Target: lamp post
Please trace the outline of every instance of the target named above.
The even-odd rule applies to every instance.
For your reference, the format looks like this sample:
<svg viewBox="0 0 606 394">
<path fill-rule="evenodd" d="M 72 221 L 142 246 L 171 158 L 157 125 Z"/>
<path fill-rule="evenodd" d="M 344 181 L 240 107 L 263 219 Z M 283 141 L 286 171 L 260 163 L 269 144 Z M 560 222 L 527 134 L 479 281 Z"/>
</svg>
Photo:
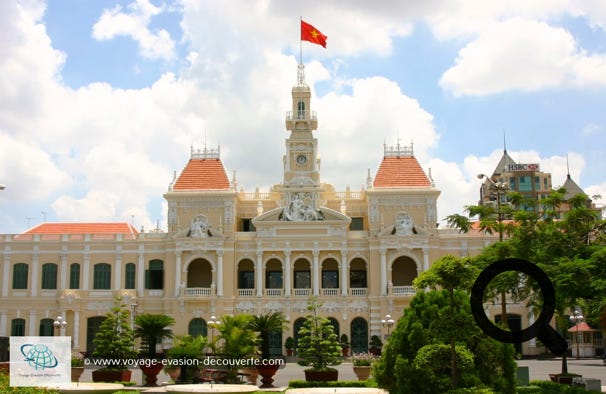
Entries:
<svg viewBox="0 0 606 394">
<path fill-rule="evenodd" d="M 391 328 L 395 323 L 394 319 L 391 318 L 393 317 L 389 314 L 385 314 L 385 319 L 380 320 L 383 327 L 386 327 L 387 331 L 387 335 L 386 335 L 385 339 L 389 338 L 390 334 Z"/>
<path fill-rule="evenodd" d="M 581 334 L 579 330 L 578 324 L 583 321 L 584 317 L 580 308 L 579 307 L 575 307 L 572 317 L 571 315 L 569 320 L 575 324 L 576 332 L 576 359 L 580 359 L 580 351 L 579 346 L 580 338 L 582 338 Z"/>
<path fill-rule="evenodd" d="M 502 242 L 503 240 L 503 231 L 502 227 L 503 215 L 501 203 L 501 195 L 507 192 L 509 189 L 508 185 L 504 182 L 494 182 L 491 178 L 484 174 L 477 174 L 478 179 L 486 179 L 490 184 L 492 189 L 496 192 L 497 198 L 497 217 L 499 237 L 499 241 Z"/>
<path fill-rule="evenodd" d="M 214 356 L 214 329 L 218 324 L 219 326 L 220 322 L 215 315 L 212 315 L 209 320 L 208 325 L 210 326 L 211 332 L 211 347 L 212 353 Z"/>
<path fill-rule="evenodd" d="M 53 325 L 56 330 L 56 336 L 60 336 L 62 328 L 64 330 L 67 325 L 67 322 L 64 320 L 62 316 L 57 316 L 54 322 L 53 321 Z"/>
<path fill-rule="evenodd" d="M 485 179 L 490 183 L 490 188 L 496 192 L 497 200 L 497 217 L 499 238 L 499 242 L 503 242 L 503 228 L 502 224 L 503 218 L 503 214 L 501 202 L 501 195 L 507 192 L 509 189 L 508 185 L 504 182 L 495 182 L 489 177 L 485 174 L 482 173 L 477 175 L 477 179 Z M 501 302 L 501 323 L 504 328 L 508 328 L 508 323 L 506 303 L 506 295 L 505 291 L 500 292 Z"/>
</svg>

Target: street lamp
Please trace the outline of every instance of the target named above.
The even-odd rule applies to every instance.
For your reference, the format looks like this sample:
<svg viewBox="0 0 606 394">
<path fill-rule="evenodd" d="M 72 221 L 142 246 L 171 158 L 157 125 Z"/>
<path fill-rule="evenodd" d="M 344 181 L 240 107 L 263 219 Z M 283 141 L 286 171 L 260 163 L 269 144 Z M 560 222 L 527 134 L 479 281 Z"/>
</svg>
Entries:
<svg viewBox="0 0 606 394">
<path fill-rule="evenodd" d="M 53 325 L 57 332 L 56 336 L 60 336 L 60 333 L 63 328 L 64 330 L 67 325 L 67 322 L 64 320 L 62 316 L 57 316 L 54 322 L 53 321 Z"/>
<path fill-rule="evenodd" d="M 486 179 L 490 184 L 491 188 L 496 192 L 497 198 L 497 219 L 499 226 L 498 230 L 499 232 L 499 242 L 503 241 L 503 231 L 502 227 L 503 215 L 501 204 L 501 195 L 507 192 L 509 189 L 508 185 L 504 182 L 495 182 L 489 177 L 485 174 L 478 174 L 477 177 L 479 179 Z"/>
<path fill-rule="evenodd" d="M 382 326 L 387 328 L 387 332 L 386 339 L 389 337 L 391 328 L 395 323 L 394 319 L 391 318 L 393 317 L 389 314 L 385 314 L 385 319 L 382 319 L 381 322 Z"/>
<path fill-rule="evenodd" d="M 211 349 L 214 356 L 214 328 L 220 324 L 220 322 L 215 315 L 212 315 L 209 320 L 208 325 L 210 326 L 211 330 Z"/>
<path fill-rule="evenodd" d="M 579 328 L 578 324 L 583 321 L 584 317 L 580 308 L 579 307 L 575 307 L 574 311 L 572 316 L 570 316 L 570 321 L 575 324 L 576 331 L 577 335 L 576 340 L 576 359 L 580 359 L 580 355 L 579 346 L 580 338 L 582 338 Z"/>
</svg>

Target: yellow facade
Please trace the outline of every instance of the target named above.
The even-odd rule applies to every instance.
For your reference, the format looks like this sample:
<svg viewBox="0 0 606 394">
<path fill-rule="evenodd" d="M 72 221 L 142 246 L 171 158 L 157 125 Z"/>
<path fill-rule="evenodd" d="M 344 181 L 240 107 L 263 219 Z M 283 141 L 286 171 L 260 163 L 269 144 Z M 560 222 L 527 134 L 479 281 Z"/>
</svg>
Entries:
<svg viewBox="0 0 606 394">
<path fill-rule="evenodd" d="M 298 84 L 292 89 L 293 107 L 286 117 L 286 127 L 290 132 L 283 162 L 284 180 L 267 192 L 238 190 L 235 180 L 222 189 L 179 189 L 172 183 L 164 196 L 168 203 L 168 231 L 127 234 L 39 234 L 1 235 L 0 242 L 3 258 L 0 262 L 2 303 L 0 307 L 0 336 L 48 334 L 48 323 L 60 315 L 69 323 L 62 334 L 71 335 L 74 349 L 81 351 L 91 350 L 92 338 L 100 319 L 108 310 L 115 295 L 122 295 L 135 313 L 164 313 L 175 317 L 174 334 L 211 333 L 206 324 L 212 316 L 281 311 L 289 318 L 289 328 L 274 345 L 274 353 L 283 353 L 282 342 L 289 336 L 296 337 L 296 328 L 305 313 L 308 299 L 313 295 L 323 302 L 322 314 L 338 323 L 340 334 L 347 334 L 354 351 L 366 351 L 371 334 L 386 338 L 388 328 L 380 322 L 388 313 L 397 321 L 415 293 L 411 281 L 442 255 L 471 256 L 496 240 L 495 236 L 477 233 L 461 234 L 455 229 L 438 229 L 437 203 L 439 192 L 432 183 L 426 186 L 380 187 L 369 177 L 365 188 L 359 191 L 335 191 L 332 185 L 321 183 L 317 141 L 313 134 L 319 121 L 310 108 L 310 95 L 300 67 Z M 385 158 L 414 157 L 410 148 L 384 148 Z M 219 159 L 219 151 L 206 150 L 191 152 L 191 160 Z M 15 288 L 15 283 L 25 280 L 18 275 L 25 276 L 26 288 Z M 53 289 L 52 273 L 57 277 Z"/>
</svg>

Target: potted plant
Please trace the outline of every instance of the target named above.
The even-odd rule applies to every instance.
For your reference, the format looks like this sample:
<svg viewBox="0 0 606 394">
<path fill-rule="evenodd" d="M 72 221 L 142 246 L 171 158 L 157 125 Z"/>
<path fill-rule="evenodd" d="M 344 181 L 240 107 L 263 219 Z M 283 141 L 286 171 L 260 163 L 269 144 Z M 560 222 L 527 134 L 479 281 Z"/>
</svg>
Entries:
<svg viewBox="0 0 606 394">
<path fill-rule="evenodd" d="M 84 371 L 84 361 L 82 353 L 72 351 L 71 358 L 71 382 L 79 382 L 79 380 Z"/>
<path fill-rule="evenodd" d="M 342 353 L 343 357 L 347 357 L 349 353 L 350 345 L 348 340 L 348 336 L 346 334 L 342 334 L 340 338 L 340 344 L 342 351 Z"/>
<path fill-rule="evenodd" d="M 383 344 L 379 336 L 375 335 L 372 335 L 371 338 L 369 345 L 370 345 L 370 349 L 369 350 L 371 354 L 377 356 L 381 355 L 381 351 Z"/>
<path fill-rule="evenodd" d="M 297 350 L 298 356 L 302 359 L 298 362 L 300 365 L 312 367 L 305 370 L 305 376 L 307 381 L 334 381 L 338 380 L 338 370 L 328 366 L 340 364 L 342 352 L 338 337 L 334 330 L 333 326 L 329 319 L 319 316 L 319 309 L 322 305 L 314 298 L 308 302 L 307 308 L 310 312 L 299 332 L 299 337 Z"/>
<path fill-rule="evenodd" d="M 289 336 L 289 337 L 286 338 L 285 343 L 286 355 L 290 357 L 291 356 L 293 356 L 293 353 L 295 345 L 294 340 L 293 338 Z"/>
<path fill-rule="evenodd" d="M 359 381 L 367 380 L 370 375 L 372 363 L 377 357 L 370 353 L 357 353 L 352 356 L 353 369 Z"/>
<path fill-rule="evenodd" d="M 217 354 L 227 362 L 228 367 L 224 375 L 218 375 L 222 377 L 222 383 L 238 383 L 238 360 L 246 359 L 250 359 L 256 354 L 257 348 L 258 336 L 251 327 L 252 315 L 242 314 L 234 316 L 222 316 L 221 323 L 218 327 L 219 333 L 217 340 Z M 231 363 L 229 360 L 235 360 Z"/>
<path fill-rule="evenodd" d="M 100 326 L 93 340 L 94 348 L 92 356 L 97 359 L 110 361 L 114 364 L 99 369 L 92 372 L 93 381 L 98 382 L 129 382 L 131 377 L 131 372 L 127 367 L 127 360 L 135 357 L 136 353 L 134 350 L 134 334 L 130 322 L 130 313 L 126 305 L 121 297 L 115 297 L 113 305 Z"/>
<path fill-rule="evenodd" d="M 163 367 L 161 360 L 159 360 L 156 347 L 159 341 L 161 343 L 163 339 L 172 337 L 172 332 L 168 327 L 174 324 L 175 320 L 170 316 L 162 314 L 142 314 L 135 317 L 135 336 L 142 339 L 141 346 L 142 356 L 139 364 L 142 371 L 145 375 L 145 386 L 149 387 L 153 387 L 157 386 L 157 376 Z"/>
<path fill-rule="evenodd" d="M 201 361 L 203 357 L 203 353 L 208 344 L 207 337 L 201 336 L 182 335 L 174 337 L 173 346 L 166 351 L 166 364 L 164 370 L 171 378 L 175 383 L 192 383 L 197 376 L 199 376 L 200 371 L 198 365 L 202 365 Z"/>
<path fill-rule="evenodd" d="M 283 313 L 279 312 L 274 312 L 265 314 L 252 316 L 251 327 L 255 332 L 259 333 L 261 353 L 262 358 L 256 369 L 262 377 L 262 383 L 261 388 L 269 388 L 273 387 L 273 378 L 279 366 L 278 363 L 267 361 L 271 358 L 270 349 L 270 335 L 271 335 L 277 332 L 283 332 L 287 321 Z"/>
</svg>

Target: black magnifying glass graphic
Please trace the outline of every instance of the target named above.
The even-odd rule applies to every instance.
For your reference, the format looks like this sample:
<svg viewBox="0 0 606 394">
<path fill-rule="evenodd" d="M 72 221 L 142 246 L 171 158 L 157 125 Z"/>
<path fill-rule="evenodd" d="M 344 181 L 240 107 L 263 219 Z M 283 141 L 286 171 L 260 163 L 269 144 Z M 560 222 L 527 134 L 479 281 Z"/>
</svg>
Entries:
<svg viewBox="0 0 606 394">
<path fill-rule="evenodd" d="M 533 263 L 519 258 L 509 258 L 495 262 L 481 272 L 473 285 L 470 300 L 472 313 L 477 324 L 486 334 L 495 339 L 507 343 L 521 343 L 536 337 L 555 355 L 560 356 L 567 351 L 567 342 L 549 325 L 555 310 L 555 290 L 546 273 Z M 484 312 L 483 297 L 485 290 L 491 280 L 500 274 L 508 271 L 515 271 L 524 273 L 533 278 L 539 285 L 543 298 L 543 308 L 540 315 L 532 325 L 522 330 L 509 331 L 499 328 L 490 321 Z"/>
</svg>

